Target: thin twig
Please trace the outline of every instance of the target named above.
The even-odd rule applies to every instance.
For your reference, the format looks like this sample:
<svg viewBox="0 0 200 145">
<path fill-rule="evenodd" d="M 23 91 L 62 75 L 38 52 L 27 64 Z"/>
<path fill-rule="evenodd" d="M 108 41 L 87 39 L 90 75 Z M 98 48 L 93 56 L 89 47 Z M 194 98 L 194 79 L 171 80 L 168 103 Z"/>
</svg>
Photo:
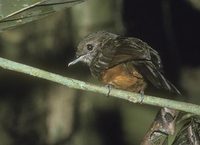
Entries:
<svg viewBox="0 0 200 145">
<path fill-rule="evenodd" d="M 64 85 L 71 88 L 77 89 L 99 93 L 106 95 L 109 91 L 107 87 L 99 86 L 88 83 L 81 81 L 73 79 L 56 74 L 26 65 L 12 61 L 2 58 L 0 58 L 0 67 L 10 70 L 19 72 L 30 75 L 36 77 L 44 79 Z M 166 107 L 199 115 L 200 115 L 200 106 L 194 104 L 171 100 L 152 96 L 144 95 L 143 105 L 144 104 L 146 104 L 155 106 Z M 141 94 L 115 89 L 114 88 L 110 91 L 109 95 L 115 97 L 130 101 L 131 102 L 136 103 L 140 103 L 141 101 Z"/>
</svg>

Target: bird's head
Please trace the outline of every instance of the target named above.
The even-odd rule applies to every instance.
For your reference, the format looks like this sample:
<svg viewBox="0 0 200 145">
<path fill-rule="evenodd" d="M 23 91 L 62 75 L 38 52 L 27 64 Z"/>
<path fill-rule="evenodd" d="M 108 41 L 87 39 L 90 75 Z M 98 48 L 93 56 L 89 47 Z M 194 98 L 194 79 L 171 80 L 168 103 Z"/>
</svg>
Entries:
<svg viewBox="0 0 200 145">
<path fill-rule="evenodd" d="M 98 54 L 101 50 L 104 44 L 110 39 L 116 38 L 118 35 L 113 34 L 108 32 L 103 31 L 99 31 L 94 33 L 93 33 L 84 38 L 78 45 L 76 53 L 76 59 L 69 63 L 68 66 L 70 66 L 76 64 L 78 62 L 83 62 L 90 66 L 93 60 Z"/>
</svg>

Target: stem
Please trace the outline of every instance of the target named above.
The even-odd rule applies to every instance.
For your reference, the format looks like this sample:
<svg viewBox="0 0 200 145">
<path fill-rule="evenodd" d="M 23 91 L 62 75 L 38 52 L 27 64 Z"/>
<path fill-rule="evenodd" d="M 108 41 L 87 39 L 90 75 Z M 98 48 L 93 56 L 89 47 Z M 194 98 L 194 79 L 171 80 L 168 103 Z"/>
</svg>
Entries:
<svg viewBox="0 0 200 145">
<path fill-rule="evenodd" d="M 10 70 L 19 72 L 30 75 L 36 77 L 44 79 L 64 85 L 71 88 L 77 89 L 94 92 L 104 94 L 108 94 L 108 88 L 101 86 L 94 85 L 92 84 L 77 80 L 62 76 L 56 74 L 26 65 L 12 61 L 5 59 L 0 57 L 0 67 Z M 200 115 L 200 106 L 198 105 L 193 104 L 184 102 L 171 100 L 152 96 L 144 95 L 144 99 L 141 103 L 145 104 L 162 107 L 167 107 L 169 108 L 187 112 L 195 114 Z M 111 89 L 109 95 L 115 97 L 127 100 L 134 103 L 140 103 L 141 101 L 141 94 L 126 91 L 115 89 Z"/>
</svg>

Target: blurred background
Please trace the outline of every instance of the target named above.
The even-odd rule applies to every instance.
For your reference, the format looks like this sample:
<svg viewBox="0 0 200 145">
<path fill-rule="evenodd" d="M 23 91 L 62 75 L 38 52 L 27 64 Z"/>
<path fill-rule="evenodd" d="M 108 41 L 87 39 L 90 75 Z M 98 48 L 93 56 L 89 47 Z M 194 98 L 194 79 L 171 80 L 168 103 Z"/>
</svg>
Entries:
<svg viewBox="0 0 200 145">
<path fill-rule="evenodd" d="M 104 30 L 123 35 L 136 37 L 142 39 L 159 52 L 163 61 L 165 76 L 179 88 L 184 95 L 189 97 L 183 98 L 189 102 L 200 104 L 200 67 L 199 53 L 200 45 L 199 40 L 200 28 L 200 2 L 195 0 L 157 0 L 153 1 L 141 0 L 89 0 L 72 7 L 55 13 L 47 17 L 18 27 L 14 29 L 5 31 L 0 34 L 0 51 L 1 57 L 5 58 L 73 78 L 101 85 L 99 82 L 91 77 L 88 67 L 82 64 L 78 64 L 68 69 L 67 65 L 74 57 L 77 44 L 82 38 L 92 32 L 100 30 Z M 133 104 L 126 101 L 89 92 L 75 90 L 43 80 L 35 78 L 22 74 L 1 69 L 0 74 L 0 141 L 2 145 L 111 145 L 138 145 L 154 118 L 158 108 L 150 106 Z"/>
</svg>

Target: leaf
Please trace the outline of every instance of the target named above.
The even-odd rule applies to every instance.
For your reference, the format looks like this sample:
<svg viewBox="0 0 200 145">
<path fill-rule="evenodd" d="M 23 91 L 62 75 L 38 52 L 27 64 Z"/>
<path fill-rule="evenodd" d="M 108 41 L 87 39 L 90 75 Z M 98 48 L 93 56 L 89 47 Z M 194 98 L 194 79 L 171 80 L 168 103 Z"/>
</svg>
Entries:
<svg viewBox="0 0 200 145">
<path fill-rule="evenodd" d="M 142 141 L 141 145 L 167 145 L 169 136 L 174 134 L 175 130 L 176 119 L 178 115 L 178 111 L 174 110 L 175 109 L 165 108 L 160 108 L 162 109 L 158 112 L 156 117 L 150 128 L 144 137 Z"/>
<path fill-rule="evenodd" d="M 16 26 L 39 19 L 55 12 L 64 8 L 73 6 L 74 5 L 84 1 L 85 0 L 0 0 L 0 32 L 1 32 L 7 29 L 16 27 Z"/>
<path fill-rule="evenodd" d="M 183 125 L 179 131 L 172 145 L 199 145 L 200 143 L 200 117 L 198 116 L 193 116 L 189 118 L 188 117 L 185 121 L 184 119 L 184 123 Z"/>
</svg>

